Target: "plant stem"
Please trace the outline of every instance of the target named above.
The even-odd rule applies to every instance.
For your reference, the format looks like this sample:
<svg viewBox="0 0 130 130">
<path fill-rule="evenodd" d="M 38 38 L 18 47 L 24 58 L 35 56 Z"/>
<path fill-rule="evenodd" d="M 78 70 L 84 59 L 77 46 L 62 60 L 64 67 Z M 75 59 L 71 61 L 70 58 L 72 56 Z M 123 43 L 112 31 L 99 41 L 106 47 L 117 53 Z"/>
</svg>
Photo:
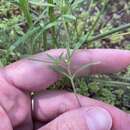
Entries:
<svg viewBox="0 0 130 130">
<path fill-rule="evenodd" d="M 74 82 L 74 80 L 71 76 L 69 79 L 70 79 L 74 93 L 76 98 L 80 108 L 81 106 L 82 108 L 82 104 L 80 102 L 79 98 L 77 94 L 76 89 Z"/>
</svg>

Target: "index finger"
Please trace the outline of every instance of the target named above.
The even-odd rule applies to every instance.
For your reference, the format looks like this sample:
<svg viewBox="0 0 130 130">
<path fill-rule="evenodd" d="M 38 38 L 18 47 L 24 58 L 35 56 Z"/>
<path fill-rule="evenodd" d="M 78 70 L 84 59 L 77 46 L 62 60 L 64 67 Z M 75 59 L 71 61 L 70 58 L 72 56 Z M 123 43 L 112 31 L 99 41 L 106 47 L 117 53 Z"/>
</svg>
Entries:
<svg viewBox="0 0 130 130">
<path fill-rule="evenodd" d="M 2 71 L 3 74 L 8 81 L 9 82 L 18 88 L 25 90 L 32 91 L 39 91 L 45 89 L 60 79 L 61 75 L 49 67 L 50 63 L 43 62 L 39 62 L 31 60 L 26 59 L 22 59 L 22 60 L 16 62 L 5 67 Z M 81 67 L 82 65 L 94 62 L 100 62 L 100 64 L 95 65 L 88 68 L 84 70 L 79 74 L 83 75 L 88 74 L 104 73 L 106 74 L 118 72 L 127 67 L 130 63 L 130 51 L 125 50 L 111 49 L 85 49 L 81 50 L 76 50 L 71 59 L 71 71 L 75 71 Z M 65 56 L 66 54 L 66 49 L 54 49 L 47 51 L 33 56 L 33 58 L 41 60 L 47 60 L 49 59 L 47 55 L 48 54 L 55 58 L 60 56 L 63 52 Z"/>
</svg>

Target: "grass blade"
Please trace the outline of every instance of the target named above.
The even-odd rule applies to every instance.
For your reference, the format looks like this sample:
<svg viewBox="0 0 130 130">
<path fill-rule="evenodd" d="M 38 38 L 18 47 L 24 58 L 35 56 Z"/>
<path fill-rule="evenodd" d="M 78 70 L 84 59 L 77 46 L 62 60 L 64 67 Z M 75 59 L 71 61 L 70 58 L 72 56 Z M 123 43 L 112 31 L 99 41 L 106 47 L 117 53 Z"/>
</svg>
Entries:
<svg viewBox="0 0 130 130">
<path fill-rule="evenodd" d="M 117 28 L 111 30 L 102 34 L 101 34 L 94 36 L 93 37 L 88 39 L 87 42 L 87 43 L 92 42 L 97 40 L 102 39 L 109 36 L 113 34 L 127 29 L 130 28 L 130 23 L 123 25 Z"/>
<path fill-rule="evenodd" d="M 49 18 L 51 23 L 55 21 L 56 20 L 54 12 L 54 7 L 49 6 L 48 8 L 48 12 Z M 51 29 L 52 37 L 54 44 L 53 42 L 54 46 L 54 47 L 58 47 L 58 45 L 56 37 L 56 29 L 54 25 Z M 53 5 L 53 0 L 48 0 L 48 3 Z"/>
<path fill-rule="evenodd" d="M 85 36 L 81 37 L 80 41 L 79 41 L 75 47 L 75 49 L 78 49 L 79 48 L 84 44 L 96 41 L 107 37 L 118 32 L 123 31 L 129 28 L 130 28 L 130 23 L 126 24 L 111 30 L 107 32 L 105 32 L 102 34 L 97 35 L 92 37 L 87 40 L 87 33 Z"/>
<path fill-rule="evenodd" d="M 30 28 L 32 26 L 33 22 L 32 21 L 32 17 L 30 12 L 28 0 L 19 0 L 19 5 L 26 19 L 29 26 Z"/>
</svg>

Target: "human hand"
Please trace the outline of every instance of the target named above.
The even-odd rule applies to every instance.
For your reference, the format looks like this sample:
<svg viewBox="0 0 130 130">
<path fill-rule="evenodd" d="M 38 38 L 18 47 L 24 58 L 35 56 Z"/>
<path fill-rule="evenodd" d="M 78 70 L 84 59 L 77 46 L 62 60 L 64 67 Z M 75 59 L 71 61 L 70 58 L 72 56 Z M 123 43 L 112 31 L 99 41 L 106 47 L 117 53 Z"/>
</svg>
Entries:
<svg viewBox="0 0 130 130">
<path fill-rule="evenodd" d="M 53 92 L 46 91 L 34 97 L 34 106 L 33 119 L 39 120 L 43 126 L 39 130 L 63 129 L 82 130 L 109 130 L 112 123 L 112 130 L 126 130 L 130 129 L 130 115 L 116 108 L 101 102 L 88 98 L 81 96 L 79 96 L 82 108 L 79 107 L 76 99 L 74 94 L 66 92 L 57 91 Z M 57 81 L 62 76 L 52 70 L 47 63 L 38 62 L 25 59 L 23 59 L 6 67 L 1 69 L 0 77 L 1 85 L 0 97 L 1 96 L 0 102 L 1 106 L 0 113 L 0 120 L 4 120 L 5 123 L 0 124 L 1 130 L 12 130 L 14 127 L 14 130 L 32 130 L 33 125 L 31 117 L 31 99 L 28 93 L 30 91 L 39 91 L 45 89 L 50 85 Z M 93 62 L 100 61 L 101 63 L 91 67 L 85 71 L 81 72 L 80 75 L 100 73 L 111 73 L 118 72 L 127 67 L 130 63 L 130 51 L 114 50 L 94 49 L 96 50 L 80 50 L 74 54 L 71 60 L 71 68 L 73 72 L 81 66 L 81 65 Z M 52 50 L 45 52 L 57 58 L 62 52 L 67 53 L 63 48 L 58 50 Z M 41 53 L 34 56 L 36 58 L 41 59 L 47 59 L 47 55 L 45 53 Z M 49 122 L 46 126 L 43 124 Z"/>
</svg>

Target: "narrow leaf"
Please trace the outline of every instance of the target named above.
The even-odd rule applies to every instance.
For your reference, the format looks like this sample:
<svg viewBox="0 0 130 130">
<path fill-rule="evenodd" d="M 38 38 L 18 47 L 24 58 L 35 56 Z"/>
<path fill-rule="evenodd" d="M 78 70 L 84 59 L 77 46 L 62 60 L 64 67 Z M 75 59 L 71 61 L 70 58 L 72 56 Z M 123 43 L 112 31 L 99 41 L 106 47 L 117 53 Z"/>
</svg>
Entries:
<svg viewBox="0 0 130 130">
<path fill-rule="evenodd" d="M 73 75 L 74 78 L 76 75 L 77 74 L 85 69 L 86 69 L 91 66 L 93 66 L 101 63 L 99 62 L 95 62 L 87 64 L 81 66 Z"/>
<path fill-rule="evenodd" d="M 30 27 L 31 27 L 33 22 L 32 21 L 32 17 L 30 11 L 29 4 L 28 0 L 19 0 L 19 5 L 26 19 L 29 26 Z"/>
</svg>

